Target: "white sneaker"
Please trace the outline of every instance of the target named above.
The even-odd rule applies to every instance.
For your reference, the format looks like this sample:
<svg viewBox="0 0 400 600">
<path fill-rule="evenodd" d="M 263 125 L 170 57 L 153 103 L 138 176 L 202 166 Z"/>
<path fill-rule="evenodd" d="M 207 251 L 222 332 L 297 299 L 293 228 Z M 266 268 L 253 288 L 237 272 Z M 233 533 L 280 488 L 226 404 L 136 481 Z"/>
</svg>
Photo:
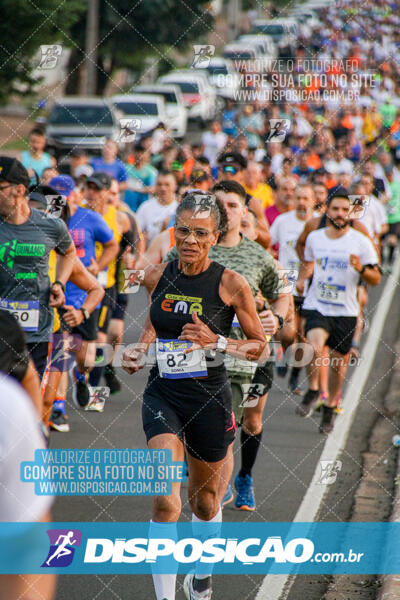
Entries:
<svg viewBox="0 0 400 600">
<path fill-rule="evenodd" d="M 187 600 L 211 600 L 212 593 L 212 589 L 211 587 L 201 592 L 196 592 L 193 588 L 194 573 L 190 573 L 185 576 L 183 588 Z"/>
</svg>

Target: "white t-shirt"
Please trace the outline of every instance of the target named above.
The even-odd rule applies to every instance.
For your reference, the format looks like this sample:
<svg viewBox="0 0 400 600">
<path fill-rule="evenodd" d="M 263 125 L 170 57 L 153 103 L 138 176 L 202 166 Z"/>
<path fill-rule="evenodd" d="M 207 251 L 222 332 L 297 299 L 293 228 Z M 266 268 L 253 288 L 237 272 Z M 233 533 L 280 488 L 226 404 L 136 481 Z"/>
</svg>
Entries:
<svg viewBox="0 0 400 600">
<path fill-rule="evenodd" d="M 175 215 L 178 204 L 176 200 L 167 205 L 160 204 L 156 197 L 152 197 L 140 205 L 136 214 L 136 218 L 141 231 L 146 232 L 150 241 L 160 232 L 164 221 L 168 218 L 170 219 Z"/>
<path fill-rule="evenodd" d="M 350 254 L 354 254 L 360 257 L 362 265 L 371 264 L 378 264 L 378 258 L 372 243 L 367 237 L 351 227 L 345 235 L 337 239 L 330 239 L 327 235 L 327 229 L 322 229 L 311 232 L 307 238 L 304 256 L 306 261 L 314 261 L 314 271 L 311 285 L 306 295 L 303 306 L 304 309 L 315 310 L 326 316 L 357 316 L 359 312 L 359 306 L 357 300 L 357 286 L 360 275 L 350 264 Z"/>
<path fill-rule="evenodd" d="M 370 194 L 369 198 L 369 202 L 365 209 L 363 216 L 358 220 L 365 226 L 368 231 L 369 235 L 373 238 L 380 234 L 383 225 L 387 223 L 387 216 L 385 208 L 381 202 L 374 196 Z"/>
<path fill-rule="evenodd" d="M 44 449 L 43 439 L 38 425 L 39 419 L 32 402 L 23 389 L 16 381 L 1 373 L 0 378 L 0 521 L 7 522 L 31 522 L 41 520 L 48 510 L 53 501 L 51 496 L 36 495 L 34 491 L 34 484 L 29 482 L 22 482 L 20 478 L 20 465 L 22 461 L 35 461 L 34 453 L 36 449 Z"/>
<path fill-rule="evenodd" d="M 288 271 L 286 274 L 288 279 L 293 285 L 293 291 L 295 294 L 295 286 L 297 279 L 300 266 L 300 261 L 295 249 L 298 237 L 304 229 L 306 221 L 298 219 L 295 210 L 277 216 L 270 228 L 271 240 L 271 245 L 279 244 L 279 254 L 278 259 L 284 269 Z"/>
<path fill-rule="evenodd" d="M 202 143 L 204 146 L 204 155 L 209 159 L 211 166 L 216 166 L 217 158 L 221 151 L 225 147 L 227 140 L 227 135 L 223 132 L 219 132 L 215 134 L 210 131 L 208 131 L 203 134 L 202 139 Z"/>
</svg>

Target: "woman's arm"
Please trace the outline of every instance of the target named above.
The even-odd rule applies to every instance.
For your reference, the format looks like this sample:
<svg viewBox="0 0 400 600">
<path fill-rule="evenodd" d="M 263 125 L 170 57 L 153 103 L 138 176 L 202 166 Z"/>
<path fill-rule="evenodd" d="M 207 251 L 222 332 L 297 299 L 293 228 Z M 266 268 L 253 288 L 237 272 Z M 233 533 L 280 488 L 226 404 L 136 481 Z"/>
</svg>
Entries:
<svg viewBox="0 0 400 600">
<path fill-rule="evenodd" d="M 233 271 L 225 268 L 220 285 L 220 298 L 228 305 L 234 308 L 240 325 L 247 339 L 241 340 L 227 338 L 227 343 L 226 353 L 247 360 L 258 360 L 262 354 L 264 361 L 269 355 L 269 348 L 266 348 L 266 341 L 264 332 L 258 316 L 254 299 L 249 285 L 244 277 Z M 185 325 L 178 339 L 192 341 L 193 345 L 187 352 L 191 352 L 199 348 L 216 349 L 219 335 L 215 333 L 198 317 L 197 313 L 192 313 L 193 322 Z"/>
</svg>

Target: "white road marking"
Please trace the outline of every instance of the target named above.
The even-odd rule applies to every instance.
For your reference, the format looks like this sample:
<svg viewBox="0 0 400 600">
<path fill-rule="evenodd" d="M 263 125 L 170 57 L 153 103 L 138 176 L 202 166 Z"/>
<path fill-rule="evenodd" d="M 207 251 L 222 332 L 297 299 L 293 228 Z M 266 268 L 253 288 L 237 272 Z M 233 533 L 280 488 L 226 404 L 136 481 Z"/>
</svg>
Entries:
<svg viewBox="0 0 400 600">
<path fill-rule="evenodd" d="M 345 412 L 338 416 L 335 423 L 334 435 L 328 436 L 311 482 L 295 516 L 294 522 L 313 522 L 318 512 L 326 490 L 326 486 L 316 484 L 320 478 L 320 460 L 335 461 L 345 447 L 352 422 L 362 394 L 363 388 L 367 381 L 381 337 L 388 312 L 397 286 L 400 273 L 400 256 L 398 256 L 393 266 L 392 274 L 388 278 L 377 306 L 375 310 L 375 314 L 370 327 L 367 339 L 362 349 L 363 357 L 362 368 L 356 368 L 346 389 L 343 404 L 346 408 Z M 273 575 L 267 574 L 254 600 L 280 600 L 285 587 L 285 598 L 286 598 L 294 581 L 294 576 L 286 575 Z"/>
</svg>

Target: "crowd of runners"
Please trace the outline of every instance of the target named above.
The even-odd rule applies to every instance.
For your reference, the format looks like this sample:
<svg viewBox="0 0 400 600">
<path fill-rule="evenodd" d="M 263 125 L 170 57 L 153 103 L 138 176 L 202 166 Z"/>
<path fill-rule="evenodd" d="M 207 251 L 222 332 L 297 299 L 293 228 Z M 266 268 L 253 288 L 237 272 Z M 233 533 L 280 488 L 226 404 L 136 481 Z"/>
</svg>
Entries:
<svg viewBox="0 0 400 600">
<path fill-rule="evenodd" d="M 360 83 L 357 103 L 345 98 L 346 84 L 330 85 L 329 101 L 265 102 L 254 77 L 245 91 L 253 93 L 253 101 L 228 102 L 197 143 L 177 143 L 164 128 L 161 142 L 159 129 L 120 150 L 114 140 L 106 140 L 100 157 L 92 157 L 78 147 L 58 161 L 47 153 L 45 132 L 35 126 L 29 137 L 30 148 L 17 159 L 0 155 L 0 350 L 3 371 L 23 385 L 40 416 L 46 443 L 51 445 L 51 436 L 70 431 L 66 398 L 70 396 L 77 410 L 105 412 L 108 404 L 98 391 L 104 385 L 112 395 L 121 392 L 120 372 L 108 350 L 122 343 L 128 299 L 135 314 L 135 298 L 129 287 L 143 285 L 149 296 L 149 313 L 136 347 L 130 346 L 123 355 L 123 368 L 132 375 L 145 366 L 154 349 L 155 357 L 143 395 L 143 426 L 149 448 L 171 448 L 174 460 L 187 460 L 189 479 L 188 494 L 194 522 L 221 522 L 223 506 L 233 501 L 236 509 L 254 512 L 256 505 L 252 473 L 262 438 L 264 412 L 268 410 L 268 393 L 276 376 L 296 401 L 299 422 L 319 409 L 321 435 L 334 435 L 335 419 L 342 409 L 341 396 L 349 361 L 358 364 L 361 338 L 368 324 L 368 289 L 379 284 L 384 271 L 390 276 L 400 232 L 400 112 L 397 53 L 400 42 L 397 12 L 400 2 L 366 1 L 360 7 L 357 2 L 336 2 L 329 5 L 309 41 L 300 38 L 293 60 L 298 66 L 296 87 L 313 94 L 324 86 L 324 74 L 344 74 L 346 60 L 354 73 L 374 72 L 374 84 Z M 172 496 L 154 498 L 151 527 L 155 536 L 165 524 L 178 522 L 180 511 L 180 483 L 174 483 Z M 211 573 L 196 572 L 185 580 L 187 597 L 196 600 L 211 598 Z M 175 575 L 153 575 L 157 600 L 175 599 Z M 326 67 L 308 88 L 303 67 L 306 58 L 323 60 Z M 240 431 L 240 464 L 234 465 L 233 445 L 237 427 Z M 274 130 L 276 121 L 289 125 Z M 290 89 L 278 86 L 289 97 Z"/>
</svg>

